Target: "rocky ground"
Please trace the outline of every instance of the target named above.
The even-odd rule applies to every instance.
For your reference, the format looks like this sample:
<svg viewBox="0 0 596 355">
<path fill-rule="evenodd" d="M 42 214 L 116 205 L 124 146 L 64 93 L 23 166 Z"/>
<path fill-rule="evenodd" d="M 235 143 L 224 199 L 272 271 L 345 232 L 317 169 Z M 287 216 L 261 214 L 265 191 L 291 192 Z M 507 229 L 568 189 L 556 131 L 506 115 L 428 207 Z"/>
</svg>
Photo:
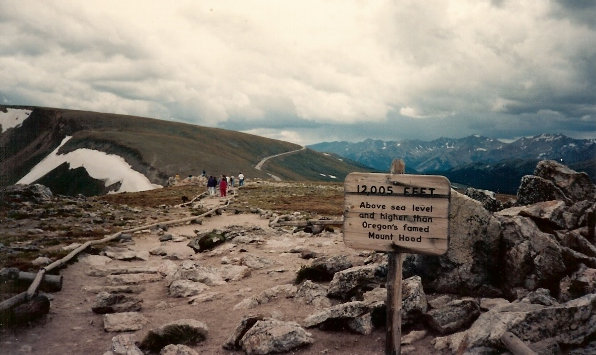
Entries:
<svg viewBox="0 0 596 355">
<path fill-rule="evenodd" d="M 64 277 L 61 291 L 41 294 L 50 300 L 49 313 L 34 320 L 24 319 L 19 311 L 4 312 L 0 332 L 2 354 L 111 353 L 218 353 L 384 354 L 385 334 L 384 328 L 387 262 L 385 254 L 346 249 L 339 227 L 285 227 L 279 222 L 341 217 L 341 185 L 253 182 L 228 200 L 212 197 L 192 199 L 203 191 L 198 187 L 194 190 L 169 188 L 151 193 L 114 195 L 103 198 L 59 198 L 41 186 L 11 187 L 2 191 L 0 254 L 4 275 L 38 268 L 61 257 L 83 240 L 161 221 L 162 225 L 122 235 L 116 242 L 92 247 L 59 273 Z M 449 251 L 441 257 L 410 255 L 404 261 L 402 353 L 500 353 L 506 350 L 499 338 L 508 330 L 539 353 L 590 353 L 596 349 L 596 250 L 593 237 L 594 184 L 588 178 L 554 162 L 540 162 L 534 175 L 523 178 L 517 204 L 505 206 L 485 192 L 474 190 L 451 194 Z M 2 300 L 24 290 L 6 275 L 2 288 Z M 166 227 L 165 221 L 195 216 L 199 219 Z M 294 201 L 301 208 L 291 209 Z"/>
</svg>

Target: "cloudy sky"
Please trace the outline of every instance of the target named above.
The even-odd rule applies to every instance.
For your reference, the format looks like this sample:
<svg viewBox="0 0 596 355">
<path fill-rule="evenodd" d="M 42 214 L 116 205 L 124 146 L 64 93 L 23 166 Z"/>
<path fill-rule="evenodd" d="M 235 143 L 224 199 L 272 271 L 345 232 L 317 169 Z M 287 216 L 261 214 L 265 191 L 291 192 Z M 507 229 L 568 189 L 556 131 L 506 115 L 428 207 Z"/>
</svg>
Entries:
<svg viewBox="0 0 596 355">
<path fill-rule="evenodd" d="M 427 140 L 442 136 L 459 137 L 476 134 L 497 138 L 508 138 L 545 133 L 563 133 L 576 138 L 596 138 L 596 2 L 587 0 L 565 1 L 452 0 L 338 1 L 174 1 L 116 0 L 54 1 L 0 0 L 0 104 L 38 105 L 138 115 L 243 131 L 302 144 L 339 140 L 357 141 L 367 138 L 394 140 L 417 138 Z"/>
</svg>

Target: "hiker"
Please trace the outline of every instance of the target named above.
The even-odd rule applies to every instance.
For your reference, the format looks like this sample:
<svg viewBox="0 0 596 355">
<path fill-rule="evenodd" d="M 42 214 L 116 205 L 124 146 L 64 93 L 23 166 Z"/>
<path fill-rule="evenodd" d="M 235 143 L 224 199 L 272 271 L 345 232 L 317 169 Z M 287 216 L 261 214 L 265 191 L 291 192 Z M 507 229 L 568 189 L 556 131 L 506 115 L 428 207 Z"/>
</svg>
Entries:
<svg viewBox="0 0 596 355">
<path fill-rule="evenodd" d="M 239 183 L 239 187 L 244 185 L 244 176 L 242 172 L 240 172 L 238 176 Z"/>
<path fill-rule="evenodd" d="M 230 176 L 230 187 L 232 187 L 233 189 L 234 185 L 234 176 Z"/>
<path fill-rule="evenodd" d="M 221 197 L 226 197 L 227 189 L 227 179 L 225 175 L 222 175 L 222 178 L 219 184 L 220 194 Z"/>
<path fill-rule="evenodd" d="M 212 176 L 209 176 L 207 184 L 208 190 L 210 196 L 214 196 L 216 192 L 217 181 L 215 177 L 211 175 Z"/>
</svg>

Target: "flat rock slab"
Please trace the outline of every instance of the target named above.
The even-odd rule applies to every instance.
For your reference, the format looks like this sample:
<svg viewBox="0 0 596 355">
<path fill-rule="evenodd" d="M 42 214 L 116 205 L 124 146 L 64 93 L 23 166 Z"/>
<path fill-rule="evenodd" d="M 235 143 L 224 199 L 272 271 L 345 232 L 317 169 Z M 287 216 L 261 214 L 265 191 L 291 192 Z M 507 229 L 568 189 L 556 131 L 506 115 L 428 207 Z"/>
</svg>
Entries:
<svg viewBox="0 0 596 355">
<path fill-rule="evenodd" d="M 147 274 L 142 273 L 138 274 L 131 274 L 109 275 L 107 276 L 107 280 L 108 284 L 113 285 L 135 285 L 143 283 L 147 283 L 160 281 L 163 277 L 159 274 Z"/>
<path fill-rule="evenodd" d="M 143 327 L 148 321 L 143 315 L 137 312 L 124 312 L 120 313 L 104 314 L 104 330 L 109 332 L 113 332 L 134 331 L 142 329 Z"/>
</svg>

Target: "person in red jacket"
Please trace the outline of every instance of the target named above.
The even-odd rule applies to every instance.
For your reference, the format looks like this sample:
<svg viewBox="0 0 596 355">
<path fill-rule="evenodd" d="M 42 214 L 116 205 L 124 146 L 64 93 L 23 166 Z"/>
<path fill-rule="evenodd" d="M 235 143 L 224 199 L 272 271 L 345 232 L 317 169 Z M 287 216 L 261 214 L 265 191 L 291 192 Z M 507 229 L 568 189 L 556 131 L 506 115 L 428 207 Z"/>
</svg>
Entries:
<svg viewBox="0 0 596 355">
<path fill-rule="evenodd" d="M 222 178 L 219 185 L 220 192 L 220 196 L 222 197 L 226 197 L 227 187 L 227 180 L 225 175 L 222 175 Z"/>
</svg>

